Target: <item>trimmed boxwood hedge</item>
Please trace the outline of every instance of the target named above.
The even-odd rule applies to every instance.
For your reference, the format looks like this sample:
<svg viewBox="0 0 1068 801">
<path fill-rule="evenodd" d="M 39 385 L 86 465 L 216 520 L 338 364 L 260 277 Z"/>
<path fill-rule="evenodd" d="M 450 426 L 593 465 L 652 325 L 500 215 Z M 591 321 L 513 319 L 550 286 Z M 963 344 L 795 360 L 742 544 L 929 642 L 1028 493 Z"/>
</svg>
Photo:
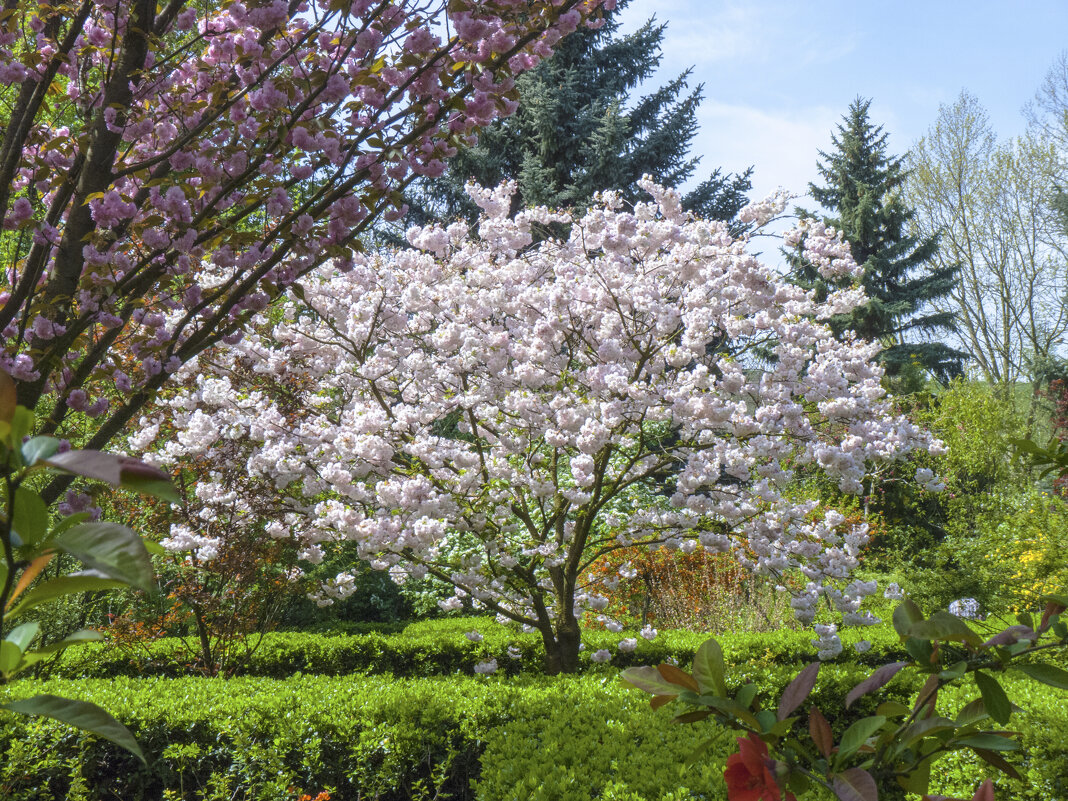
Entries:
<svg viewBox="0 0 1068 801">
<path fill-rule="evenodd" d="M 237 675 L 284 678 L 297 672 L 326 675 L 389 673 L 402 678 L 461 673 L 470 675 L 476 662 L 495 657 L 503 673 L 541 672 L 544 651 L 539 635 L 498 624 L 491 618 L 457 618 L 414 623 L 399 631 L 333 635 L 292 632 L 269 633 L 246 663 L 234 666 Z M 192 672 L 183 660 L 184 647 L 178 639 L 170 638 L 151 643 L 148 648 L 125 650 L 105 644 L 93 644 L 70 650 L 54 663 L 45 667 L 42 675 L 71 678 L 80 677 L 147 676 L 178 677 Z M 729 663 L 762 666 L 796 664 L 816 659 L 810 630 L 786 630 L 773 633 L 746 633 L 718 636 Z M 622 635 L 589 629 L 584 634 L 583 666 L 590 668 L 589 655 L 602 647 L 613 651 L 612 667 L 617 668 L 673 660 L 687 665 L 707 634 L 684 631 L 664 631 L 653 642 L 639 638 L 636 651 L 624 655 L 616 647 Z M 892 628 L 886 625 L 843 633 L 848 652 L 843 657 L 859 664 L 876 665 L 904 657 Z M 875 644 L 866 654 L 851 653 L 851 644 L 865 638 Z M 476 628 L 485 637 L 480 643 L 472 643 L 462 635 Z M 519 649 L 521 658 L 511 659 L 508 648 Z"/>
<path fill-rule="evenodd" d="M 702 729 L 671 724 L 668 710 L 651 711 L 646 695 L 623 686 L 614 670 L 588 676 L 446 677 L 401 680 L 386 676 L 354 677 L 299 676 L 281 680 L 249 676 L 227 680 L 186 677 L 24 681 L 0 689 L 0 700 L 46 692 L 100 703 L 131 728 L 151 761 L 148 769 L 114 746 L 51 721 L 0 716 L 0 798 L 160 799 L 169 791 L 180 798 L 289 800 L 329 790 L 334 799 L 538 799 L 542 801 L 585 801 L 592 798 L 643 799 L 722 798 L 722 760 L 734 746 L 728 737 L 704 762 L 680 776 L 679 767 L 693 749 Z M 855 666 L 825 668 L 815 692 L 817 699 L 838 698 L 867 672 Z M 774 666 L 761 673 L 765 685 L 776 695 L 793 675 L 793 667 Z"/>
<path fill-rule="evenodd" d="M 51 721 L 0 715 L 0 798 L 24 801 L 32 799 L 217 799 L 278 801 L 329 792 L 332 799 L 495 801 L 669 801 L 724 798 L 722 762 L 735 745 L 727 736 L 690 768 L 680 768 L 699 738 L 716 732 L 712 724 L 673 726 L 670 709 L 650 710 L 645 694 L 624 688 L 614 671 L 583 676 L 459 677 L 424 678 L 296 676 L 286 680 L 252 677 L 231 679 L 167 678 L 24 681 L 0 689 L 0 701 L 44 691 L 99 702 L 132 728 L 150 759 L 148 768 L 109 744 Z M 1068 798 L 1068 710 L 1063 692 L 1011 679 L 1006 682 L 1011 696 L 1031 711 L 1012 722 L 1025 736 L 1024 784 L 999 779 L 998 800 L 1052 801 Z M 823 667 L 811 699 L 828 712 L 839 708 L 844 693 L 870 671 L 854 664 Z M 936 771 L 937 790 L 961 794 L 989 771 L 960 755 L 949 755 Z M 775 666 L 729 671 L 734 682 L 758 679 L 770 699 L 776 697 L 798 666 Z M 832 714 L 833 725 L 840 730 L 888 695 L 863 700 L 848 716 Z M 899 678 L 886 688 L 889 697 L 903 700 L 916 686 Z M 948 710 L 975 695 L 972 687 L 942 696 Z"/>
</svg>

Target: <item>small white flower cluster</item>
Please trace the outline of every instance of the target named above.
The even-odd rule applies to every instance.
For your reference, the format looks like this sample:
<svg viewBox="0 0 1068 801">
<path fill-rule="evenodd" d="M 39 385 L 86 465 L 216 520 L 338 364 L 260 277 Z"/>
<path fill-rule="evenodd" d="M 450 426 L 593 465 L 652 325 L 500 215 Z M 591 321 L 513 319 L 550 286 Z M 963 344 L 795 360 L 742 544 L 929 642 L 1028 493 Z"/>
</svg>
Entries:
<svg viewBox="0 0 1068 801">
<path fill-rule="evenodd" d="M 474 672 L 478 674 L 490 674 L 495 673 L 498 669 L 498 664 L 495 658 L 477 663 L 474 667 Z"/>
<path fill-rule="evenodd" d="M 640 636 L 645 639 L 650 641 L 656 638 L 658 634 L 658 631 L 650 625 L 645 625 L 640 632 Z"/>
<path fill-rule="evenodd" d="M 471 630 L 473 631 L 466 632 L 464 636 L 470 641 L 476 643 L 480 642 L 485 638 L 476 630 Z"/>
<path fill-rule="evenodd" d="M 884 592 L 884 598 L 891 600 L 901 600 L 905 597 L 903 591 L 897 582 L 891 582 L 886 588 Z"/>
<path fill-rule="evenodd" d="M 842 652 L 843 646 L 840 638 L 837 633 L 837 626 L 834 624 L 817 624 L 814 628 L 819 638 L 812 641 L 812 644 L 817 647 L 818 651 L 817 655 L 821 661 L 834 658 Z"/>
<path fill-rule="evenodd" d="M 635 651 L 637 647 L 637 639 L 633 638 L 624 638 L 619 642 L 618 646 L 619 652 L 628 653 Z"/>
<path fill-rule="evenodd" d="M 174 552 L 190 552 L 199 562 L 208 562 L 217 558 L 222 544 L 220 538 L 203 536 L 195 533 L 186 526 L 179 524 L 171 524 L 169 536 L 160 541 L 160 545 L 166 550 Z"/>
<path fill-rule="evenodd" d="M 345 572 L 338 575 L 333 579 L 321 585 L 319 591 L 310 593 L 309 598 L 315 602 L 318 607 L 322 608 L 333 604 L 335 600 L 342 600 L 352 595 L 356 589 L 356 577 L 351 573 Z"/>
<path fill-rule="evenodd" d="M 946 485 L 936 477 L 932 470 L 925 468 L 918 468 L 915 473 L 915 481 L 919 484 L 926 490 L 933 493 L 938 493 L 944 490 Z"/>
<path fill-rule="evenodd" d="M 977 620 L 981 619 L 979 610 L 980 606 L 977 600 L 969 597 L 956 600 L 950 603 L 947 610 L 952 614 L 965 619 L 970 619 Z"/>
<path fill-rule="evenodd" d="M 602 663 L 610 661 L 612 657 L 611 651 L 604 649 L 600 649 L 591 654 L 591 661 L 598 663 Z"/>
</svg>

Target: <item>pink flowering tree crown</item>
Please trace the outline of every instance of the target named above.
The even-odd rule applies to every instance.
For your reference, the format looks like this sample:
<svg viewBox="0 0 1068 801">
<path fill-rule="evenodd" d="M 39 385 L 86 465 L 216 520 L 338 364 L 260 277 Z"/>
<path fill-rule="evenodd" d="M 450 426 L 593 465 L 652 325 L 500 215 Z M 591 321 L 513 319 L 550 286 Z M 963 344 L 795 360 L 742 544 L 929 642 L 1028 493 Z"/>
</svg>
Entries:
<svg viewBox="0 0 1068 801">
<path fill-rule="evenodd" d="M 597 0 L 350 0 L 232 0 L 197 6 L 182 0 L 128 0 L 50 4 L 13 0 L 0 23 L 0 89 L 6 98 L 0 155 L 0 212 L 6 262 L 0 277 L 0 366 L 19 381 L 19 402 L 33 409 L 46 400 L 42 433 L 61 432 L 73 412 L 96 419 L 88 444 L 99 448 L 124 427 L 180 365 L 211 345 L 240 336 L 242 326 L 299 277 L 327 259 L 340 266 L 352 263 L 362 233 L 377 217 L 401 215 L 401 191 L 414 176 L 439 174 L 458 143 L 469 140 L 480 126 L 516 107 L 513 76 L 547 56 L 560 37 L 582 24 L 596 24 Z"/>
<path fill-rule="evenodd" d="M 362 555 L 397 577 L 434 575 L 457 588 L 445 608 L 457 608 L 464 597 L 542 633 L 551 671 L 576 669 L 582 613 L 604 610 L 603 586 L 583 583 L 589 565 L 613 549 L 638 545 L 730 551 L 759 574 L 798 576 L 797 617 L 813 621 L 816 603 L 826 597 L 849 625 L 873 622 L 860 603 L 875 587 L 849 578 L 868 536 L 834 510 L 788 499 L 784 492 L 799 464 L 819 470 L 848 492 L 859 492 L 872 466 L 940 445 L 905 419 L 891 415 L 872 343 L 836 340 L 823 321 L 864 301 L 861 290 L 842 290 L 821 303 L 765 266 L 721 223 L 692 219 L 682 211 L 677 193 L 645 182 L 653 200 L 626 211 L 611 192 L 581 218 L 540 208 L 508 217 L 512 186 L 470 190 L 485 213 L 474 239 L 463 224 L 412 229 L 409 250 L 357 259 L 351 269 L 324 267 L 301 281 L 279 322 L 187 369 L 192 388 L 143 421 L 135 449 L 147 449 L 158 430 L 175 433 L 151 458 L 175 467 L 191 456 L 210 459 L 214 444 L 225 440 L 228 457 L 196 490 L 203 502 L 225 506 L 244 503 L 243 494 L 271 491 L 281 500 L 269 533 L 301 539 L 304 557 L 315 561 L 335 541 L 354 541 Z M 856 274 L 845 243 L 807 222 L 805 243 L 830 275 Z M 755 223 L 782 210 L 781 196 L 742 213 Z M 565 239 L 535 239 L 548 226 L 570 231 Z M 272 381 L 292 388 L 284 398 L 258 388 Z M 323 588 L 321 602 L 345 593 L 342 582 Z"/>
</svg>

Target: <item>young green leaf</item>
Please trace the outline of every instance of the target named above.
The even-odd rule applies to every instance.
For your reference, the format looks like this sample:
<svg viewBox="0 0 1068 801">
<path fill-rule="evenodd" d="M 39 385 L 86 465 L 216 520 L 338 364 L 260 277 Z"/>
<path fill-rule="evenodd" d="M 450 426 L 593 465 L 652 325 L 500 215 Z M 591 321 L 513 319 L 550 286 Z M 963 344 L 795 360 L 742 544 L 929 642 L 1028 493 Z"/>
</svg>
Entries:
<svg viewBox="0 0 1068 801">
<path fill-rule="evenodd" d="M 1056 688 L 1068 690 L 1068 672 L 1052 665 L 1037 663 L 1033 664 L 1017 664 L 1012 666 L 1033 679 Z"/>
<path fill-rule="evenodd" d="M 908 636 L 926 640 L 952 640 L 965 642 L 977 646 L 981 644 L 982 640 L 961 618 L 944 611 L 934 613 L 928 620 L 915 622 L 907 630 Z"/>
<path fill-rule="evenodd" d="M 127 586 L 126 582 L 115 580 L 93 571 L 80 571 L 46 581 L 36 585 L 23 596 L 21 600 L 11 611 L 11 615 L 15 617 L 43 603 L 65 595 L 120 588 Z"/>
<path fill-rule="evenodd" d="M 839 764 L 854 753 L 873 735 L 885 724 L 887 719 L 883 716 L 872 716 L 858 720 L 845 730 L 840 741 L 838 758 Z"/>
<path fill-rule="evenodd" d="M 954 741 L 955 745 L 959 747 L 977 748 L 992 751 L 1011 751 L 1020 750 L 1021 746 L 1017 740 L 997 734 L 983 732 Z"/>
<path fill-rule="evenodd" d="M 628 668 L 622 672 L 621 677 L 623 681 L 641 690 L 654 695 L 676 697 L 681 688 L 666 680 L 654 666 Z"/>
<path fill-rule="evenodd" d="M 995 722 L 1004 725 L 1009 721 L 1012 713 L 1012 708 L 1006 693 L 995 678 L 981 671 L 975 671 L 974 678 L 983 700 L 986 711 Z"/>
<path fill-rule="evenodd" d="M 906 599 L 894 609 L 892 616 L 893 626 L 901 638 L 904 639 L 908 636 L 908 630 L 914 624 L 923 620 L 923 616 L 922 612 L 916 604 L 909 599 Z"/>
<path fill-rule="evenodd" d="M 29 647 L 32 641 L 39 631 L 40 627 L 39 623 L 34 621 L 22 624 L 11 630 L 5 638 L 5 640 L 16 645 L 21 652 L 25 652 Z"/>
<path fill-rule="evenodd" d="M 0 708 L 26 715 L 48 717 L 95 734 L 116 744 L 135 755 L 142 763 L 147 764 L 144 754 L 128 729 L 107 712 L 94 704 L 47 694 L 43 694 L 0 705 Z"/>
<path fill-rule="evenodd" d="M 22 451 L 23 459 L 27 466 L 32 466 L 40 460 L 47 459 L 56 453 L 59 447 L 59 440 L 48 436 L 38 436 L 32 438 L 22 445 Z"/>
<path fill-rule="evenodd" d="M 154 575 L 150 557 L 140 537 L 124 526 L 107 522 L 96 522 L 77 525 L 63 532 L 52 541 L 54 547 L 76 557 L 88 567 L 106 577 L 149 591 L 154 588 Z"/>
<path fill-rule="evenodd" d="M 692 673 L 699 686 L 702 693 L 713 691 L 717 695 L 726 696 L 725 671 L 723 653 L 719 643 L 713 639 L 708 639 L 698 648 L 693 661 Z"/>
<path fill-rule="evenodd" d="M 12 526 L 24 545 L 34 545 L 41 541 L 47 532 L 48 522 L 48 509 L 43 499 L 35 492 L 24 487 L 20 486 L 15 493 L 12 520 Z"/>
</svg>

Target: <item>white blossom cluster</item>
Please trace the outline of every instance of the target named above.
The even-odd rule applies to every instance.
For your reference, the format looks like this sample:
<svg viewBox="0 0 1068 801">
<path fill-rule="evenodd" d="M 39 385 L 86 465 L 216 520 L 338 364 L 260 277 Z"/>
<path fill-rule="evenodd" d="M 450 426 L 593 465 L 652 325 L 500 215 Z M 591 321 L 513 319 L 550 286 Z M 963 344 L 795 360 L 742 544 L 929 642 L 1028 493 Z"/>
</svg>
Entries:
<svg viewBox="0 0 1068 801">
<path fill-rule="evenodd" d="M 836 339 L 822 320 L 865 302 L 862 290 L 845 290 L 822 303 L 763 264 L 721 223 L 693 219 L 682 211 L 678 194 L 645 181 L 653 200 L 627 211 L 611 192 L 581 218 L 537 208 L 507 217 L 513 186 L 469 190 L 485 213 L 475 239 L 462 224 L 411 229 L 408 250 L 362 258 L 345 271 L 326 267 L 306 278 L 278 321 L 183 370 L 191 389 L 167 401 L 163 415 L 143 420 L 130 448 L 149 451 L 163 419 L 176 433 L 148 456 L 163 465 L 207 461 L 196 492 L 206 509 L 226 505 L 254 511 L 275 502 L 267 533 L 299 542 L 301 559 L 318 562 L 332 543 L 351 541 L 374 566 L 403 578 L 431 573 L 458 588 L 440 607 L 449 612 L 469 602 L 541 631 L 555 630 L 560 611 L 603 613 L 614 582 L 635 574 L 629 563 L 601 586 L 583 586 L 583 573 L 593 555 L 629 545 L 731 551 L 749 568 L 763 574 L 799 573 L 807 583 L 792 601 L 799 619 L 811 622 L 821 597 L 830 600 L 847 624 L 870 623 L 860 603 L 876 586 L 849 580 L 869 534 L 814 501 L 796 502 L 782 494 L 797 465 L 816 467 L 847 492 L 860 492 L 872 466 L 943 446 L 892 409 L 881 385 L 877 343 Z M 827 276 L 859 275 L 841 235 L 811 220 L 789 236 Z M 785 199 L 778 196 L 744 213 L 757 222 L 781 212 Z M 316 596 L 324 603 L 351 590 L 340 577 Z M 567 239 L 536 239 L 534 229 L 568 228 Z M 938 479 L 923 472 L 916 479 L 932 490 Z"/>
</svg>

